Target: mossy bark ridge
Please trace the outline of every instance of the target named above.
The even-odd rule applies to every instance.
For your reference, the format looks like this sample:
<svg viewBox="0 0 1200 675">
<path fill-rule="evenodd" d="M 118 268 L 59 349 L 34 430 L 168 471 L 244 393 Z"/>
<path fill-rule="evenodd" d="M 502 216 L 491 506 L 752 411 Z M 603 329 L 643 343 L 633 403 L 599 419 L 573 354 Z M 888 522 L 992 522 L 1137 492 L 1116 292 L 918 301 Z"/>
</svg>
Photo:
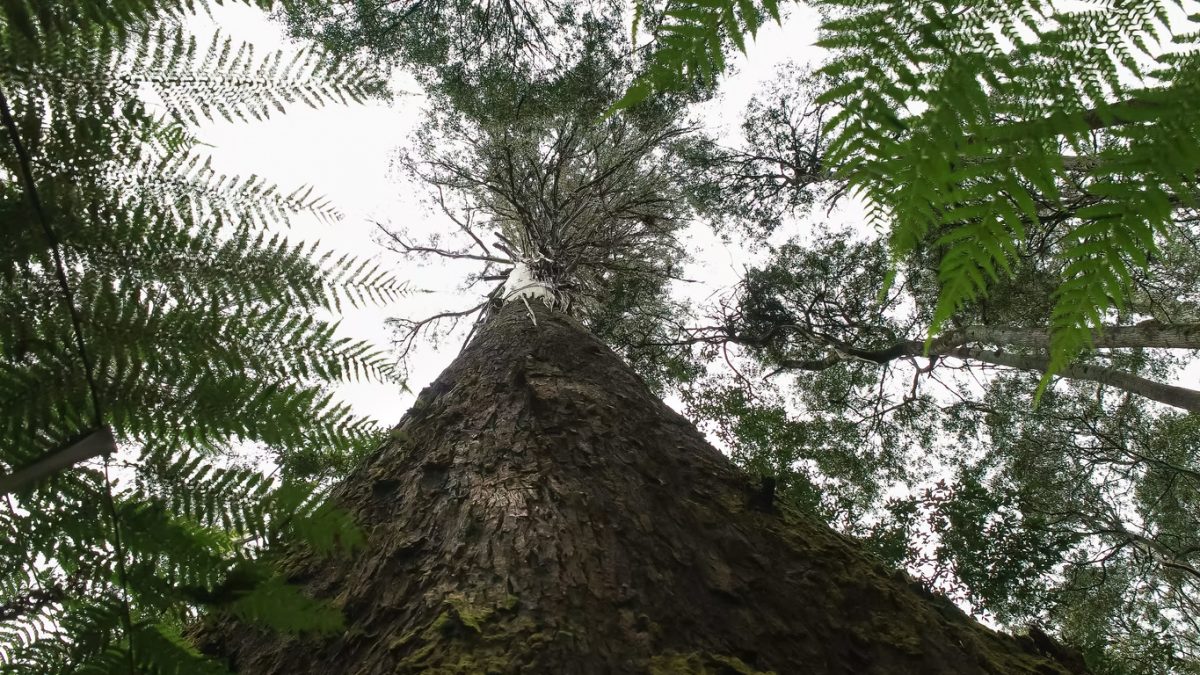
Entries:
<svg viewBox="0 0 1200 675">
<path fill-rule="evenodd" d="M 288 574 L 313 594 L 343 608 L 347 630 L 329 638 L 272 635 L 225 622 L 205 630 L 204 649 L 223 655 L 236 672 L 269 674 L 498 673 L 1082 673 L 1082 665 L 1051 642 L 999 635 L 876 563 L 852 541 L 807 518 L 754 505 L 757 488 L 688 422 L 654 397 L 620 358 L 569 317 L 533 302 L 507 304 L 449 368 L 423 392 L 387 442 L 336 490 L 336 499 L 356 516 L 369 541 L 351 560 L 328 560 L 297 553 L 287 563 Z"/>
</svg>

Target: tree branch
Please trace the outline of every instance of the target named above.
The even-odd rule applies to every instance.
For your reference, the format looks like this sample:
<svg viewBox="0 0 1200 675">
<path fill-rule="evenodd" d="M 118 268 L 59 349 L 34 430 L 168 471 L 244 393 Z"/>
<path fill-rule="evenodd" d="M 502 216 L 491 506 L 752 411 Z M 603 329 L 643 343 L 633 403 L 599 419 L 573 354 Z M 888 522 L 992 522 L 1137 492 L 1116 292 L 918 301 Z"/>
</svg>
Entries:
<svg viewBox="0 0 1200 675">
<path fill-rule="evenodd" d="M 1157 321 L 1147 321 L 1135 325 L 1121 326 L 1103 326 L 1093 334 L 1092 339 L 1094 347 L 1108 349 L 1129 348 L 1200 349 L 1200 323 L 1165 324 Z M 1050 341 L 1049 331 L 1038 328 L 997 328 L 975 325 L 954 332 L 965 342 L 976 342 L 988 344 L 1033 348 L 1048 348 Z"/>
</svg>

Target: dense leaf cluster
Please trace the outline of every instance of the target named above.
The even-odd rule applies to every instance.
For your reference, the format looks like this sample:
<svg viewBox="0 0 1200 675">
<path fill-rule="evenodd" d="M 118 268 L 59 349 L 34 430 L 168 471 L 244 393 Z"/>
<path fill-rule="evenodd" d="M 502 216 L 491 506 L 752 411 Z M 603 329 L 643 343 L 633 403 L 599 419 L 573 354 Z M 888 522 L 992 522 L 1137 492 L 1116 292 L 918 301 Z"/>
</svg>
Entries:
<svg viewBox="0 0 1200 675">
<path fill-rule="evenodd" d="M 1171 22 L 1171 4 L 1151 1 L 1080 10 L 1027 1 L 928 3 L 833 0 L 819 4 L 826 15 L 819 44 L 831 53 L 821 72 L 830 82 L 817 103 L 838 103 L 839 109 L 825 124 L 831 135 L 825 164 L 868 202 L 870 223 L 889 234 L 890 249 L 897 259 L 925 250 L 936 250 L 940 294 L 929 329 L 931 338 L 959 311 L 1009 275 L 1030 229 L 1047 220 L 1058 223 L 1063 244 L 1058 251 L 1062 278 L 1054 291 L 1048 378 L 1090 347 L 1095 329 L 1131 299 L 1131 278 L 1145 268 L 1172 231 L 1176 210 L 1196 206 L 1194 185 L 1199 165 L 1196 61 L 1194 18 Z M 757 25 L 735 0 L 709 0 L 674 16 L 667 32 L 691 37 L 657 53 L 654 65 L 615 107 L 626 106 L 691 78 L 709 79 L 724 67 L 718 46 L 728 40 L 739 46 Z"/>
<path fill-rule="evenodd" d="M 219 37 L 203 48 L 181 26 L 193 3 L 131 0 L 42 3 L 17 0 L 0 6 L 0 237 L 0 470 L 16 481 L 1 511 L 0 660 L 6 673 L 220 672 L 188 646 L 181 633 L 202 607 L 288 630 L 327 629 L 339 623 L 337 614 L 298 595 L 268 565 L 275 542 L 296 537 L 327 551 L 355 542 L 354 526 L 322 501 L 322 480 L 341 471 L 378 436 L 376 428 L 333 399 L 328 384 L 341 379 L 393 377 L 389 360 L 368 344 L 339 336 L 329 317 L 342 303 L 385 302 L 404 288 L 373 265 L 289 241 L 278 229 L 297 213 L 335 220 L 339 213 L 307 189 L 286 193 L 260 179 L 223 176 L 201 154 L 189 125 L 202 120 L 263 118 L 296 102 L 314 106 L 363 99 L 382 90 L 379 81 L 314 51 L 256 57 L 250 48 Z M 35 484 L 19 481 L 24 470 L 98 428 L 113 430 L 121 452 L 71 467 Z M 251 446 L 277 473 L 237 467 L 234 452 Z"/>
</svg>

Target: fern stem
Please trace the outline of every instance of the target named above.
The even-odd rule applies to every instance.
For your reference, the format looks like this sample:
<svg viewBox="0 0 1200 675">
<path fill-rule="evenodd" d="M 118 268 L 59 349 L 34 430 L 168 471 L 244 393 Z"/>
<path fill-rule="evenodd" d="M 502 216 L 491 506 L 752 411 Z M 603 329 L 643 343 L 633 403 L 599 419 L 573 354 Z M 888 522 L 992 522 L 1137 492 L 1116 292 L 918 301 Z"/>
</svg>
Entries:
<svg viewBox="0 0 1200 675">
<path fill-rule="evenodd" d="M 129 600 L 129 588 L 124 549 L 119 520 L 112 491 L 112 484 L 109 474 L 109 455 L 103 457 L 105 488 L 105 502 L 107 511 L 112 524 L 114 553 L 116 557 L 118 581 L 122 606 L 122 621 L 126 636 L 128 648 L 127 652 L 129 675 L 136 675 L 131 608 Z"/>
<path fill-rule="evenodd" d="M 93 365 L 83 337 L 82 323 L 66 273 L 60 242 L 54 233 L 45 212 L 33 178 L 31 158 L 20 139 L 19 132 L 6 97 L 0 91 L 0 120 L 8 132 L 19 162 L 20 178 L 50 248 L 54 263 L 57 280 L 71 320 L 78 355 L 84 367 L 85 377 L 92 404 L 94 424 L 98 430 L 103 427 L 103 412 L 94 375 Z M 124 547 L 109 474 L 109 453 L 103 455 L 106 507 L 112 523 L 114 552 L 117 559 L 117 570 L 122 608 L 122 621 L 128 645 L 128 670 L 130 675 L 136 675 L 132 619 Z"/>
<path fill-rule="evenodd" d="M 49 223 L 34 181 L 31 166 L 31 159 L 20 139 L 18 128 L 13 117 L 6 97 L 0 91 L 0 120 L 8 131 L 11 142 L 17 155 L 20 168 L 20 178 L 49 245 L 54 261 L 57 280 L 72 323 L 77 353 L 83 364 L 86 382 L 92 403 L 95 428 L 100 428 L 103 423 L 102 409 L 94 376 L 93 365 L 86 349 L 82 331 L 82 322 L 74 301 L 74 297 L 67 278 L 60 243 Z"/>
</svg>

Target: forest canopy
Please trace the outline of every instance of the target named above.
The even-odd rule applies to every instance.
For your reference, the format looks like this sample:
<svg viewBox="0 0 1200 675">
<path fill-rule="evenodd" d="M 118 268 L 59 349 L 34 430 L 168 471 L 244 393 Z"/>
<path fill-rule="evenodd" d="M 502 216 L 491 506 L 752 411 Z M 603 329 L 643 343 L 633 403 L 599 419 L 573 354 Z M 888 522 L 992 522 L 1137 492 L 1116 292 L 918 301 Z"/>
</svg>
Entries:
<svg viewBox="0 0 1200 675">
<path fill-rule="evenodd" d="M 186 27 L 192 3 L 157 0 L 15 2 L 0 7 L 0 214 L 6 245 L 0 256 L 0 417 L 5 571 L 0 575 L 0 663 L 14 672 L 221 672 L 188 642 L 187 629 L 202 617 L 233 616 L 287 632 L 338 630 L 338 612 L 301 595 L 273 565 L 288 541 L 345 556 L 362 535 L 324 496 L 387 432 L 336 397 L 337 383 L 364 378 L 401 384 L 413 354 L 463 345 L 508 298 L 527 301 L 530 284 L 555 308 L 577 316 L 789 508 L 858 538 L 875 555 L 997 626 L 1053 633 L 1101 673 L 1200 673 L 1200 202 L 1200 17 L 1181 4 L 1144 0 L 1095 7 L 1025 0 L 914 2 L 691 0 L 680 2 L 258 1 L 297 43 L 265 55 L 221 37 L 199 44 Z M 292 109 L 387 99 L 393 68 L 411 74 L 424 90 L 423 120 L 395 161 L 399 189 L 419 191 L 437 214 L 434 231 L 379 222 L 377 241 L 399 261 L 389 267 L 290 239 L 285 225 L 299 213 L 336 222 L 342 214 L 308 187 L 288 192 L 259 177 L 228 178 L 211 167 L 199 129 L 206 120 L 272 120 Z M 763 32 L 796 30 L 798 19 L 821 22 L 811 63 L 786 62 L 738 109 L 712 116 L 730 80 L 756 67 L 755 40 Z M 470 264 L 463 303 L 428 315 L 397 315 L 386 304 L 409 293 L 410 266 L 424 259 Z M 344 336 L 337 327 L 342 305 L 378 304 L 392 329 L 393 348 Z M 704 288 L 704 241 L 738 250 L 741 276 L 733 286 Z M 257 464 L 237 460 L 247 444 L 259 450 Z"/>
</svg>

